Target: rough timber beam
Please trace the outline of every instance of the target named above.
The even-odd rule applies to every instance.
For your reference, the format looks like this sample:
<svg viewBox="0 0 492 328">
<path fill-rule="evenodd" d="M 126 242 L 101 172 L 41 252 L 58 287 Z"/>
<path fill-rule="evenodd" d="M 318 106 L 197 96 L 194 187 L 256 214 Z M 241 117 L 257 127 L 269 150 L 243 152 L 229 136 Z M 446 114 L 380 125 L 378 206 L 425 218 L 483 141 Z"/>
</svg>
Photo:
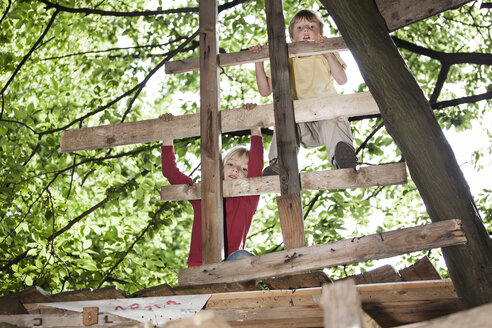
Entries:
<svg viewBox="0 0 492 328">
<path fill-rule="evenodd" d="M 216 0 L 201 0 L 199 4 L 200 64 L 200 128 L 201 142 L 200 146 L 202 175 L 201 225 L 202 243 L 202 263 L 207 264 L 218 262 L 224 258 L 224 209 L 222 191 L 221 138 L 219 82 L 217 22 L 218 14 Z"/>
<path fill-rule="evenodd" d="M 160 141 L 167 136 L 171 136 L 175 139 L 200 136 L 200 114 L 191 114 L 189 115 L 176 116 L 172 122 L 164 122 L 159 119 L 144 120 L 140 121 L 95 127 L 76 129 L 62 132 L 59 151 L 61 153 L 84 150 L 96 149 L 141 143 Z M 379 114 L 379 109 L 369 92 L 333 96 L 326 98 L 318 98 L 294 101 L 297 122 L 307 122 L 333 118 L 341 116 L 349 117 Z M 273 105 L 261 105 L 250 111 L 242 109 L 227 109 L 220 112 L 222 124 L 222 133 L 244 130 L 257 126 L 269 127 L 274 125 Z"/>
<path fill-rule="evenodd" d="M 301 173 L 301 190 L 324 190 L 335 189 L 366 188 L 376 186 L 407 184 L 406 166 L 405 163 L 396 163 L 383 165 L 364 167 L 360 169 L 356 172 L 351 169 L 344 169 L 309 172 Z M 229 197 L 246 196 L 280 192 L 280 184 L 278 176 L 267 176 L 244 179 L 233 180 L 223 180 L 223 193 L 224 197 Z M 161 187 L 161 200 L 165 201 L 188 200 L 201 199 L 201 187 L 199 182 L 191 186 L 187 185 L 170 185 Z"/>
<path fill-rule="evenodd" d="M 292 43 L 288 44 L 288 53 L 289 57 L 302 56 L 306 56 L 326 53 L 331 52 L 336 52 L 348 50 L 345 43 L 341 37 L 334 37 L 321 44 L 307 41 Z M 232 53 L 219 54 L 220 67 L 224 67 L 270 60 L 269 59 L 269 51 L 268 47 L 263 47 L 262 51 L 256 54 L 248 50 Z M 199 64 L 198 57 L 194 57 L 188 59 L 173 61 L 166 63 L 165 70 L 167 74 L 181 73 L 199 69 Z"/>
<path fill-rule="evenodd" d="M 389 31 L 394 31 L 400 28 L 419 21 L 444 11 L 454 9 L 459 7 L 472 0 L 421 0 L 417 1 L 409 0 L 400 1 L 388 0 L 375 0 L 375 2 L 388 27 Z"/>
<path fill-rule="evenodd" d="M 321 245 L 311 246 L 246 258 L 239 260 L 195 267 L 180 270 L 178 280 L 180 285 L 191 285 L 207 283 L 231 282 L 267 278 L 335 266 L 390 257 L 412 252 L 442 247 L 465 244 L 467 240 L 459 220 L 447 220 L 426 225 L 353 238 Z"/>
</svg>

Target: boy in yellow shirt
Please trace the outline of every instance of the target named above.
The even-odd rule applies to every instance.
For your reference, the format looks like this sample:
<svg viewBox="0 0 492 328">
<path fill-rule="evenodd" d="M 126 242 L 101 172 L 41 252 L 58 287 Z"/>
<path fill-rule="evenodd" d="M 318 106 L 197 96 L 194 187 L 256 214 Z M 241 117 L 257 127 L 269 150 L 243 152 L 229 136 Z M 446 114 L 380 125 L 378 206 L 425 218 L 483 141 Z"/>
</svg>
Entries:
<svg viewBox="0 0 492 328">
<path fill-rule="evenodd" d="M 346 65 L 337 53 L 326 53 L 328 54 L 289 58 L 289 70 L 291 82 L 291 87 L 293 100 L 312 98 L 337 94 L 334 84 L 334 80 L 340 85 L 346 84 L 347 80 L 345 72 Z M 353 145 L 353 139 L 347 118 L 338 118 L 338 119 L 301 123 L 297 124 L 299 138 L 301 143 L 309 147 L 315 147 L 325 145 L 330 161 L 334 168 L 356 168 L 357 162 Z M 327 39 L 323 35 L 323 23 L 319 15 L 310 10 L 300 10 L 291 20 L 289 24 L 289 33 L 292 42 L 305 41 L 323 42 Z M 270 71 L 265 72 L 264 62 L 257 62 L 255 66 L 257 83 L 260 94 L 265 97 L 272 93 L 272 84 Z M 277 146 L 275 133 L 269 150 L 269 165 L 263 170 L 263 175 L 275 175 L 280 174 L 277 159 Z M 256 53 L 260 51 L 262 46 L 258 45 L 250 48 L 251 51 Z"/>
</svg>

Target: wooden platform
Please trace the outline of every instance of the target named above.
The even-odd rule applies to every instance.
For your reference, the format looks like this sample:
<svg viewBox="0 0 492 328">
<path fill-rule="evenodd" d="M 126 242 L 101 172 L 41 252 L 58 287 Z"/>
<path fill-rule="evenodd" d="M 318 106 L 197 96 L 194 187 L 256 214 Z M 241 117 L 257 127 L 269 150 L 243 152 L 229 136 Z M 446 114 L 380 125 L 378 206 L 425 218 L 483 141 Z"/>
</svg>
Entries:
<svg viewBox="0 0 492 328">
<path fill-rule="evenodd" d="M 50 295 L 37 287 L 31 287 L 20 293 L 8 295 L 0 298 L 0 327 L 2 322 L 27 326 L 32 326 L 42 321 L 45 327 L 69 327 L 82 327 L 82 314 L 50 307 L 36 305 L 40 303 L 63 302 L 90 300 L 103 300 L 131 299 L 180 295 L 191 295 L 212 294 L 202 311 L 212 311 L 230 326 L 237 327 L 323 327 L 323 310 L 320 304 L 322 293 L 322 286 L 327 283 L 331 284 L 331 279 L 322 271 L 311 272 L 267 279 L 237 283 L 219 283 L 172 287 L 166 284 L 144 289 L 129 296 L 114 286 L 94 290 L 86 289 Z M 351 279 L 355 282 L 363 310 L 382 327 L 391 327 L 403 324 L 418 323 L 462 310 L 462 305 L 457 297 L 451 280 L 442 280 L 427 257 L 424 257 L 412 266 L 398 270 L 388 265 L 383 266 L 367 272 L 342 279 Z M 107 313 L 99 313 L 99 324 L 93 327 L 145 327 L 144 324 Z M 406 279 L 429 279 L 433 280 L 410 281 Z M 414 274 L 408 275 L 409 270 Z M 269 288 L 265 291 L 262 286 Z"/>
<path fill-rule="evenodd" d="M 266 290 L 212 294 L 203 309 L 205 311 L 213 311 L 232 327 L 323 327 L 323 311 L 319 304 L 322 292 L 322 287 L 291 290 Z M 392 327 L 398 325 L 419 322 L 435 318 L 462 310 L 462 306 L 456 295 L 452 282 L 448 280 L 386 283 L 360 285 L 356 287 L 365 312 L 383 327 Z M 75 327 L 83 326 L 81 322 L 82 313 L 78 313 L 39 305 L 27 302 L 22 304 L 26 310 L 25 314 L 0 315 L 0 322 L 39 324 L 40 320 L 45 323 L 44 327 L 67 327 L 67 321 Z M 110 327 L 136 325 L 133 321 L 112 315 L 101 313 L 98 327 Z"/>
</svg>

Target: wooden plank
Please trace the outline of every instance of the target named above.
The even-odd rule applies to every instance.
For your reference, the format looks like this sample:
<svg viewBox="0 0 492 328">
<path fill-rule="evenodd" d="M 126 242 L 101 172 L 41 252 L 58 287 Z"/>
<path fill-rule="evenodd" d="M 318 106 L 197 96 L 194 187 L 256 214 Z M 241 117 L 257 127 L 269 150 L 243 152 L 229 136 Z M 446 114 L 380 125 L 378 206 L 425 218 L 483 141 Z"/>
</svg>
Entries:
<svg viewBox="0 0 492 328">
<path fill-rule="evenodd" d="M 348 279 L 343 281 L 339 281 L 333 284 L 327 284 L 322 287 L 322 305 L 324 316 L 324 328 L 333 328 L 346 327 L 361 328 L 363 327 L 363 323 L 361 315 L 361 304 L 358 293 L 355 286 L 355 281 Z"/>
<path fill-rule="evenodd" d="M 414 264 L 410 266 L 399 271 L 400 274 L 403 280 L 407 281 L 424 280 L 437 280 L 442 278 L 438 272 L 432 264 L 427 256 L 425 256 Z"/>
<path fill-rule="evenodd" d="M 220 114 L 218 58 L 218 44 L 216 31 L 218 13 L 216 0 L 204 0 L 199 2 L 200 42 L 200 122 L 201 144 L 201 160 L 202 176 L 201 191 L 202 249 L 202 263 L 206 264 L 220 262 L 224 257 L 224 216 L 222 190 L 222 180 Z"/>
<path fill-rule="evenodd" d="M 188 328 L 192 327 L 201 328 L 227 328 L 231 327 L 216 313 L 212 311 L 202 311 L 192 316 L 194 317 L 180 319 L 172 321 L 158 327 L 165 328 Z"/>
<path fill-rule="evenodd" d="M 288 44 L 288 57 L 303 56 L 307 56 L 332 52 L 344 51 L 348 50 L 345 43 L 341 37 L 331 37 L 323 43 L 318 43 L 306 41 L 291 43 Z M 253 53 L 248 50 L 232 53 L 225 53 L 219 54 L 220 67 L 225 67 L 250 63 L 265 61 L 269 60 L 269 47 L 265 46 L 259 53 Z M 182 73 L 199 69 L 199 57 L 194 57 L 188 59 L 172 61 L 165 64 L 165 72 L 168 74 Z"/>
<path fill-rule="evenodd" d="M 275 128 L 275 132 L 277 143 L 277 155 L 280 174 L 280 189 L 281 195 L 300 194 L 301 186 L 297 157 L 297 130 L 294 112 L 289 71 L 288 54 L 285 31 L 285 22 L 283 14 L 283 6 L 281 0 L 272 0 L 265 2 L 265 6 L 271 68 L 271 74 L 274 108 Z M 291 208 L 297 212 L 291 212 L 291 215 L 295 215 L 297 220 L 302 220 L 302 207 L 295 207 Z"/>
<path fill-rule="evenodd" d="M 262 308 L 230 309 L 214 310 L 218 315 L 226 320 L 227 323 L 233 327 L 266 327 L 270 328 L 275 327 L 322 327 L 322 311 L 319 307 L 289 306 L 290 305 L 284 307 Z"/>
<path fill-rule="evenodd" d="M 68 301 L 77 301 L 81 299 L 88 300 L 112 299 L 116 299 L 125 298 L 126 294 L 116 286 L 109 286 L 102 288 L 97 289 L 87 288 L 78 290 L 59 293 L 55 295 L 52 295 L 49 302 Z"/>
<path fill-rule="evenodd" d="M 171 286 L 167 284 L 163 284 L 161 285 L 155 286 L 143 289 L 136 292 L 130 295 L 130 297 L 134 298 L 143 297 L 150 297 L 167 296 L 171 296 L 176 294 Z"/>
<path fill-rule="evenodd" d="M 306 246 L 306 241 L 304 229 L 304 223 L 302 215 L 302 206 L 299 192 L 296 194 L 288 194 L 277 197 L 278 211 L 284 245 L 284 249 L 292 249 Z"/>
<path fill-rule="evenodd" d="M 408 1 L 380 0 L 376 0 L 375 2 L 380 12 L 384 19 L 389 30 L 392 31 L 429 17 L 444 11 L 456 8 L 472 0 L 430 0 Z"/>
<path fill-rule="evenodd" d="M 380 283 L 387 282 L 393 282 L 404 281 L 396 269 L 392 266 L 388 264 L 370 271 L 364 272 L 360 274 L 355 275 L 342 279 L 353 279 L 358 284 Z"/>
<path fill-rule="evenodd" d="M 376 186 L 404 184 L 407 183 L 406 167 L 404 163 L 395 163 L 382 165 L 363 167 L 356 171 L 352 169 L 343 169 L 301 173 L 301 188 L 304 190 L 323 190 L 336 189 L 359 188 L 366 188 Z M 223 181 L 223 193 L 224 197 L 244 196 L 280 192 L 280 184 L 278 176 L 268 176 L 243 179 Z M 200 199 L 201 191 L 200 182 L 191 186 L 187 185 L 170 185 L 161 187 L 161 200 L 166 201 L 189 200 Z"/>
<path fill-rule="evenodd" d="M 363 309 L 383 327 L 395 327 L 403 324 L 407 324 L 429 320 L 463 310 L 463 306 L 458 298 L 453 299 L 448 299 L 428 301 L 407 301 L 383 303 L 377 303 L 363 304 Z"/>
<path fill-rule="evenodd" d="M 160 119 L 155 119 L 101 126 L 62 131 L 58 152 L 62 153 L 74 151 L 95 149 L 140 143 L 160 141 L 170 136 L 176 139 L 200 136 L 200 114 L 178 115 L 170 122 L 165 122 Z M 369 92 L 363 92 L 354 94 L 340 95 L 294 101 L 297 123 L 344 117 L 363 116 L 377 114 L 380 110 Z M 228 109 L 220 111 L 222 125 L 222 132 L 230 132 L 250 129 L 256 126 L 269 127 L 274 125 L 273 105 L 259 105 L 255 109 L 248 111 L 244 109 Z"/>
<path fill-rule="evenodd" d="M 231 326 L 252 327 L 257 327 L 261 324 L 266 327 L 323 327 L 323 314 L 321 310 L 310 312 L 304 310 L 308 308 L 318 309 L 322 289 L 318 288 L 287 290 L 273 290 L 237 293 L 215 294 L 211 296 L 204 310 L 213 310 L 226 319 Z M 392 327 L 391 323 L 403 324 L 433 318 L 459 310 L 455 305 L 459 302 L 451 280 L 441 280 L 437 281 L 403 282 L 396 283 L 361 285 L 356 287 L 360 295 L 364 308 L 372 318 L 377 318 L 377 321 L 385 323 L 384 327 Z M 284 312 L 290 308 L 290 313 L 298 313 L 299 315 L 292 317 Z M 282 314 L 286 315 L 290 319 L 282 322 Z M 260 313 L 263 321 L 254 321 L 261 319 L 254 314 Z M 268 318 L 263 313 L 271 311 Z M 275 308 L 280 308 L 277 313 Z"/>
<path fill-rule="evenodd" d="M 321 287 L 323 284 L 332 282 L 330 278 L 322 271 L 317 271 L 313 272 L 280 277 L 276 277 L 262 280 L 262 283 L 266 285 L 270 290 L 279 289 L 297 289 L 302 288 Z"/>
<path fill-rule="evenodd" d="M 37 326 L 48 327 L 64 327 L 68 328 L 73 327 L 87 327 L 83 322 L 83 317 L 82 313 L 78 313 L 74 314 L 35 314 L 13 315 L 0 315 L 0 323 L 4 323 L 14 325 L 20 327 L 33 327 Z M 105 327 L 111 326 L 116 327 L 146 327 L 145 325 L 133 320 L 110 314 L 100 314 L 99 324 L 91 325 L 92 328 Z"/>
<path fill-rule="evenodd" d="M 401 326 L 401 328 L 442 328 L 455 327 L 478 328 L 489 327 L 492 321 L 492 303 L 487 304 L 471 309 L 448 315 L 448 316 L 438 318 L 428 321 L 422 322 Z"/>
<path fill-rule="evenodd" d="M 360 285 L 357 286 L 362 304 L 377 304 L 393 302 L 428 302 L 446 299 L 458 299 L 453 284 L 449 279 L 434 281 L 402 282 Z M 269 290 L 234 293 L 212 294 L 205 307 L 206 310 L 215 309 L 266 308 L 270 308 L 276 306 L 282 307 L 291 305 L 308 306 L 314 306 L 318 304 L 321 296 L 321 287 L 317 288 L 313 288 L 292 290 Z"/>
<path fill-rule="evenodd" d="M 238 292 L 259 290 L 263 289 L 256 283 L 255 279 L 250 281 L 227 283 L 205 284 L 189 286 L 175 286 L 173 289 L 176 295 L 189 295 L 200 294 L 221 293 L 225 293 Z"/>
<path fill-rule="evenodd" d="M 289 250 L 247 258 L 227 263 L 220 263 L 189 268 L 180 270 L 178 277 L 179 285 L 191 285 L 210 282 L 230 282 L 266 278 L 313 270 L 340 265 L 384 258 L 422 250 L 463 244 L 467 242 L 460 220 L 446 220 L 444 221 L 421 226 L 363 236 L 330 243 Z"/>
</svg>

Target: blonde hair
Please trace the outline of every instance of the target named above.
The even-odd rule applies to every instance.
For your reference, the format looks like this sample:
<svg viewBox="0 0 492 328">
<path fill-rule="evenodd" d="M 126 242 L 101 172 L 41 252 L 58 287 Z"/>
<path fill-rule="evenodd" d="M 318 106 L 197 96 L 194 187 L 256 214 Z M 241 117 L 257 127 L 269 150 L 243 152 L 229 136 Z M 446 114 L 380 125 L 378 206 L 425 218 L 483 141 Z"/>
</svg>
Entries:
<svg viewBox="0 0 492 328">
<path fill-rule="evenodd" d="M 294 15 L 289 24 L 289 33 L 291 40 L 293 37 L 293 25 L 299 21 L 304 19 L 310 22 L 316 22 L 319 24 L 320 28 L 320 34 L 323 35 L 323 26 L 324 24 L 320 15 L 312 10 L 306 9 L 304 9 L 299 11 Z"/>
<path fill-rule="evenodd" d="M 244 156 L 248 156 L 249 159 L 249 150 L 247 147 L 243 146 L 236 146 L 232 148 L 226 153 L 226 154 L 223 159 L 223 165 L 226 163 L 229 158 L 236 154 L 240 157 Z"/>
</svg>

